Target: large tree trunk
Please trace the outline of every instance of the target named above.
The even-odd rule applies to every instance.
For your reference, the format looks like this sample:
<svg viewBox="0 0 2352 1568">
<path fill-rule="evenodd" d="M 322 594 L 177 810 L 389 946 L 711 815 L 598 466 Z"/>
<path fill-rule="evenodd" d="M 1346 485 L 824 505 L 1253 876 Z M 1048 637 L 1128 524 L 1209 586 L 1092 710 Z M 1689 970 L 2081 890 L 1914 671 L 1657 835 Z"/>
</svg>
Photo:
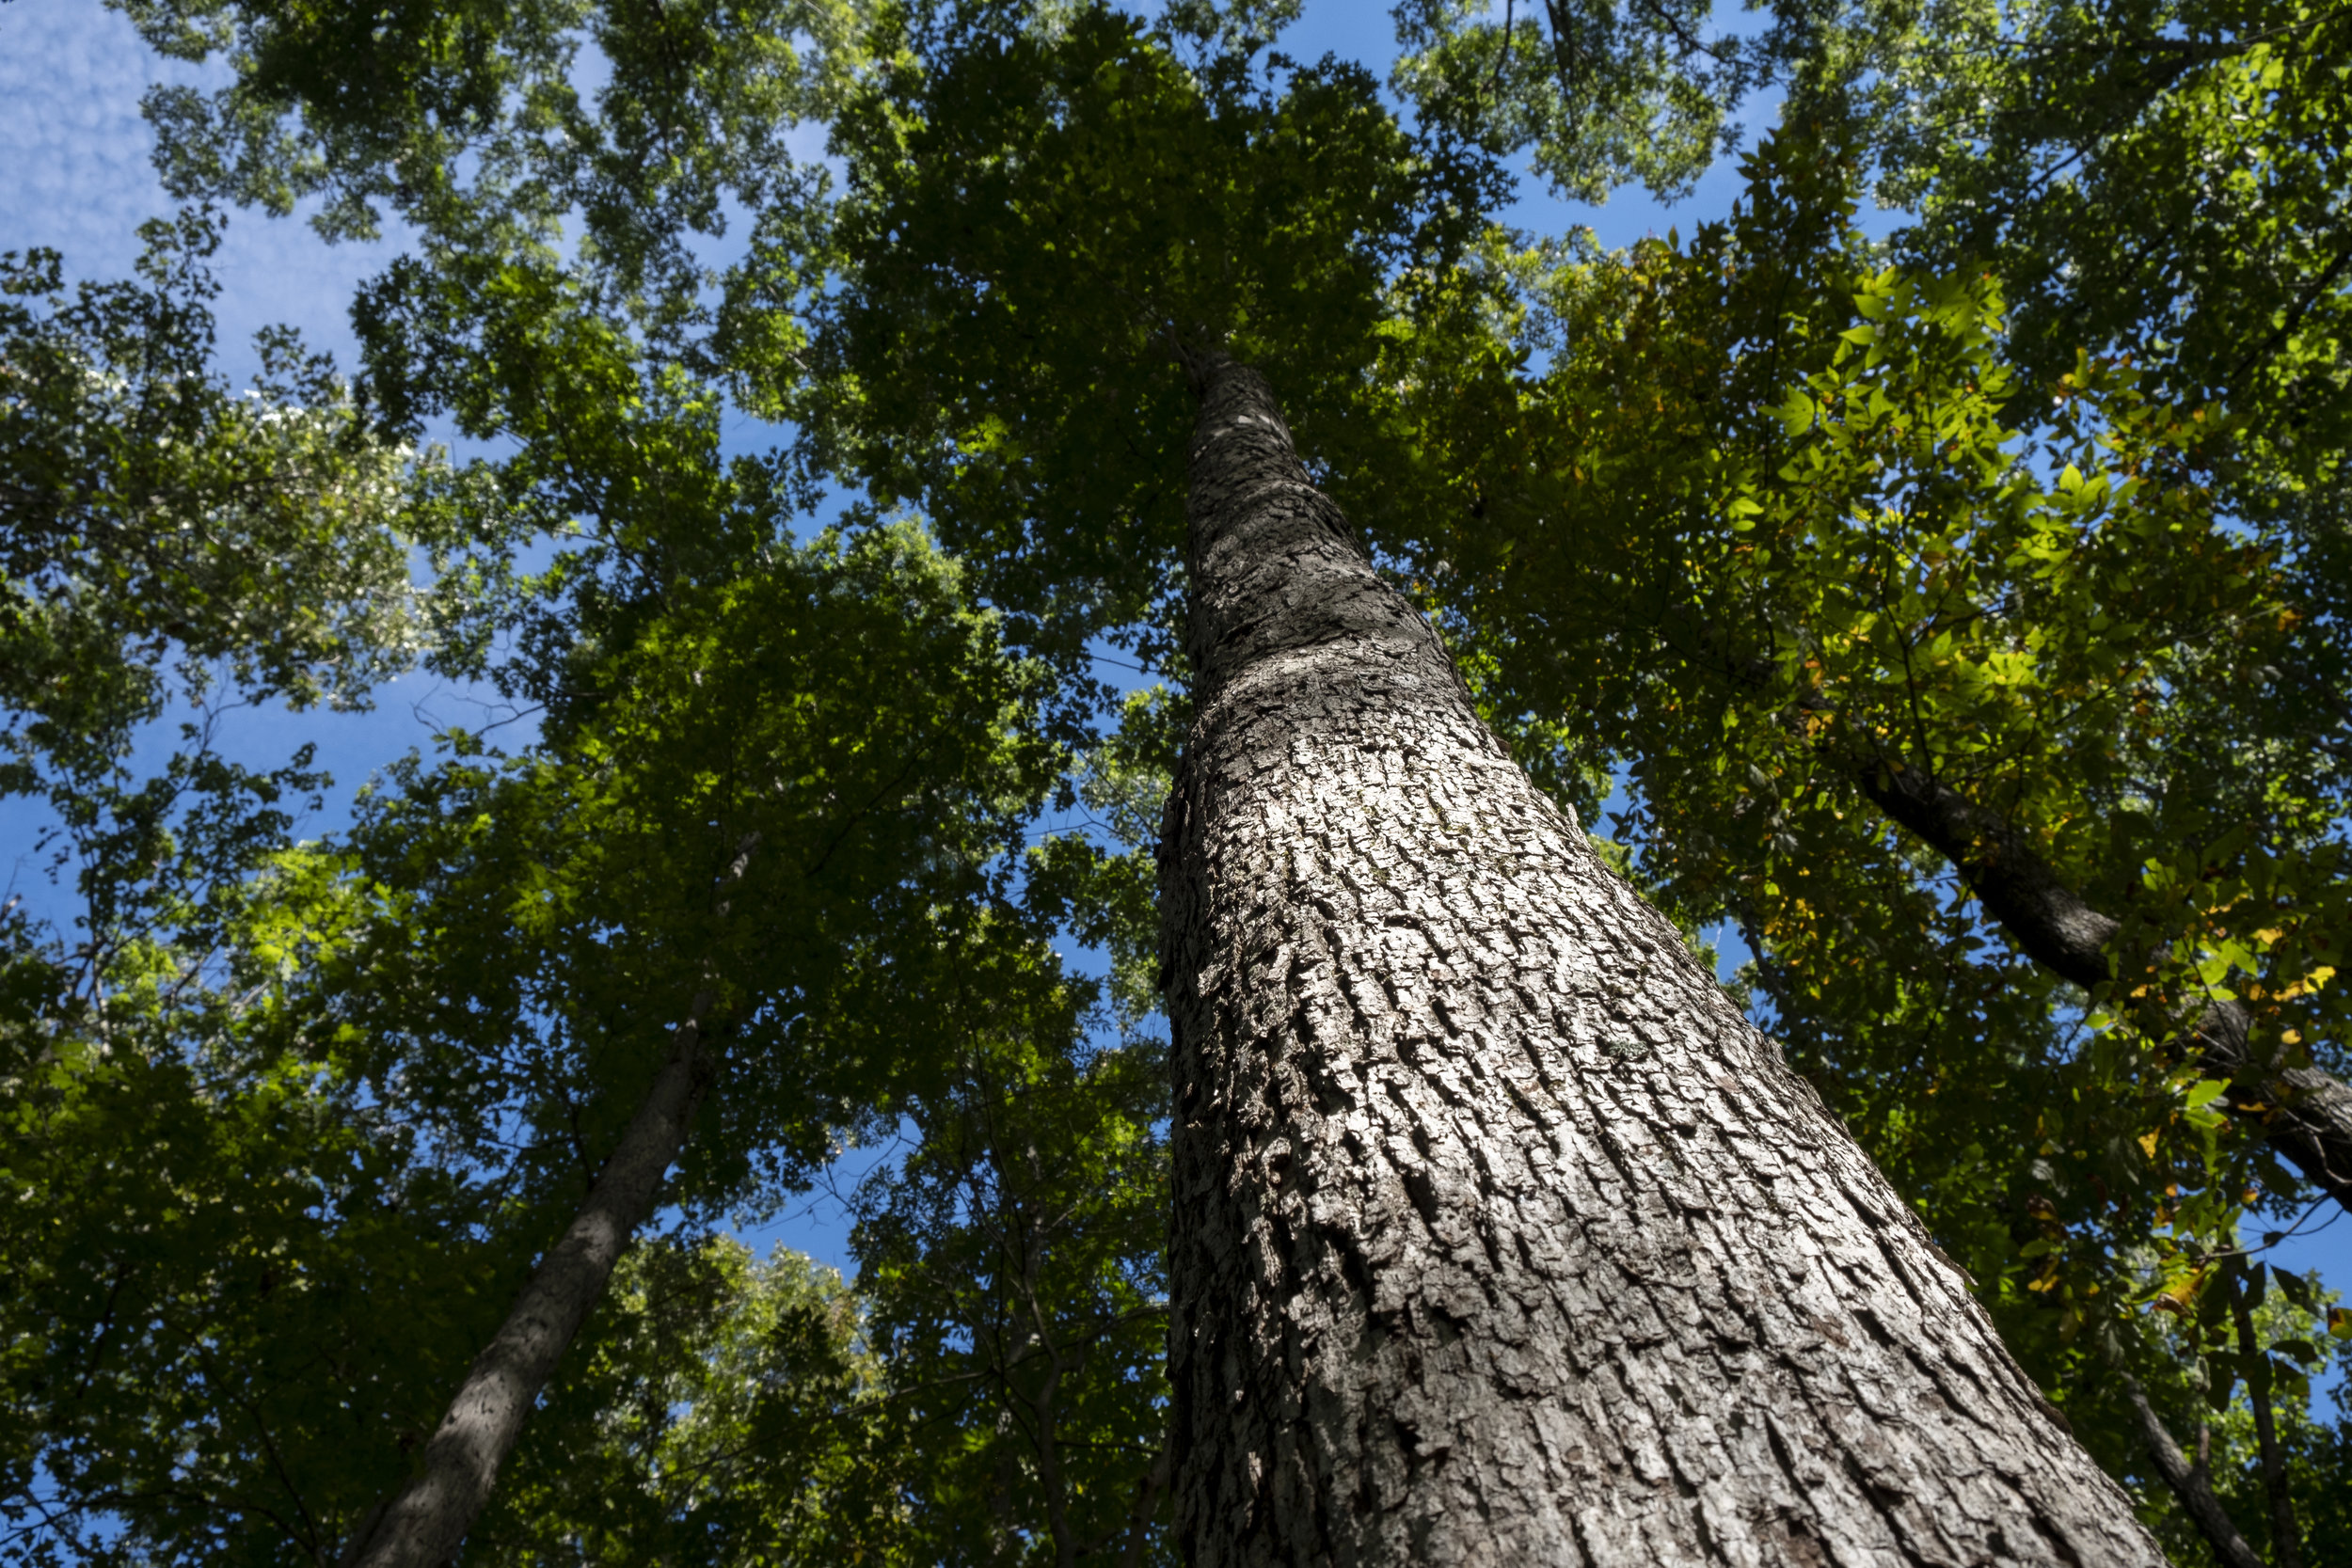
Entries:
<svg viewBox="0 0 2352 1568">
<path fill-rule="evenodd" d="M 1895 768 L 1883 774 L 1873 768 L 1858 775 L 1863 789 L 1882 809 L 1950 862 L 1988 911 L 2032 959 L 2058 977 L 2090 991 L 2111 978 L 2109 947 L 2121 927 L 2114 919 L 2090 907 L 2008 823 L 1944 783 L 1915 768 Z M 2228 1101 L 2238 1114 L 2255 1122 L 2277 1153 L 2340 1205 L 2352 1208 L 2352 1088 L 2316 1068 L 2290 1068 L 2249 1050 L 2250 1017 L 2241 1004 L 2225 1000 L 2202 1009 L 2190 1032 L 2202 1071 L 2230 1084 Z"/>
<path fill-rule="evenodd" d="M 1177 1540 L 1193 1564 L 2162 1563 L 2124 1497 L 2069 1436 L 1903 1203 L 1660 918 L 1619 882 L 1480 723 L 1434 630 L 1376 576 L 1334 508 L 1307 483 L 1265 383 L 1246 367 L 1197 358 L 1189 559 L 1198 712 L 1167 817 L 1161 877 L 1176 1101 L 1171 1339 Z"/>
</svg>

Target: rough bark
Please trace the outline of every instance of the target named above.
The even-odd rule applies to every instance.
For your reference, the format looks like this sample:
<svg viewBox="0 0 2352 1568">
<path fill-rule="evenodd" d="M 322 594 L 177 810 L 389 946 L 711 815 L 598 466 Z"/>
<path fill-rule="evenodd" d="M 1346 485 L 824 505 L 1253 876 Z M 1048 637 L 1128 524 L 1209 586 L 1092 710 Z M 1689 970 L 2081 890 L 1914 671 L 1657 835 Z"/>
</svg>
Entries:
<svg viewBox="0 0 2352 1568">
<path fill-rule="evenodd" d="M 2003 1348 L 1961 1277 L 1863 1154 L 1654 912 L 1620 883 L 1481 724 L 1434 630 L 1375 575 L 1334 508 L 1307 483 L 1266 385 L 1250 370 L 1212 358 L 1193 365 L 1201 407 L 1192 451 L 1189 641 L 1199 702 L 1162 844 L 1165 977 L 1176 1097 L 1170 1339 L 1176 1540 L 1197 1568 L 1266 1564 L 2161 1563 L 2123 1494 L 2089 1459 Z"/>
<path fill-rule="evenodd" d="M 2056 975 L 2089 991 L 2112 978 L 2108 948 L 2121 928 L 2117 921 L 2089 906 L 2006 822 L 1943 782 L 1914 768 L 1861 773 L 1862 788 L 1882 809 L 1950 862 L 1988 911 L 2031 958 Z M 2352 1207 L 2352 1088 L 2322 1070 L 2255 1060 L 2249 1049 L 2250 1019 L 2242 1005 L 2231 1000 L 2205 1007 L 2190 1032 L 2204 1072 L 2232 1085 L 2227 1100 L 2236 1113 L 2257 1124 L 2278 1154 L 2342 1206 Z"/>
<path fill-rule="evenodd" d="M 689 1018 L 674 1031 L 671 1053 L 569 1227 L 520 1293 L 495 1337 L 471 1366 L 425 1451 L 423 1469 L 346 1544 L 342 1568 L 434 1568 L 450 1561 L 493 1491 L 500 1469 L 516 1443 L 542 1389 L 597 1301 L 628 1241 L 653 1212 L 661 1182 L 679 1153 L 707 1082 L 700 1053 L 701 1019 L 715 998 L 707 990 L 695 997 Z"/>
</svg>

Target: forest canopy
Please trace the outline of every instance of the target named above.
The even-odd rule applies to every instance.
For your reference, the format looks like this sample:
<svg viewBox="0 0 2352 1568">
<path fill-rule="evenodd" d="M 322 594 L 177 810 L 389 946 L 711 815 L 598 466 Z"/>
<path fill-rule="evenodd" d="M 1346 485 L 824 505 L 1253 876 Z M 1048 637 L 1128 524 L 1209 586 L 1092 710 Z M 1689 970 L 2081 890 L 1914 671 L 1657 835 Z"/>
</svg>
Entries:
<svg viewBox="0 0 2352 1568">
<path fill-rule="evenodd" d="M 403 3 L 121 0 L 150 49 L 219 71 L 146 100 L 171 218 L 148 225 L 135 277 L 98 282 L 45 249 L 0 253 L 0 788 L 40 816 L 40 892 L 0 911 L 0 1544 L 26 1563 L 1179 1561 L 1171 1381 L 1169 958 L 1160 909 L 1198 670 L 1186 486 L 1205 365 L 1254 366 L 1353 548 L 1440 635 L 1479 719 L 1761 1030 L 1886 1179 L 2042 1397 L 2179 1564 L 2352 1560 L 2352 1308 L 2279 1251 L 2352 1205 L 2352 1020 L 2337 973 L 2352 937 L 2352 8 L 2276 0 L 1779 0 L 1733 13 L 1690 0 L 1405 0 L 1359 60 L 1287 52 L 1296 0 L 1178 0 L 1149 13 L 1073 0 Z M 403 236 L 350 303 L 357 364 L 265 332 L 252 388 L 231 387 L 214 339 L 220 227 L 301 213 L 329 240 Z M 497 694 L 525 723 L 442 733 L 364 784 L 220 740 L 231 709 L 351 707 L 413 668 Z M 1622 248 L 1523 226 L 1522 194 L 1677 196 L 1733 166 L 1731 209 Z M 846 1199 L 854 1276 L 736 1239 L 876 1148 Z M 301 830 L 328 790 L 354 800 L 346 830 Z"/>
</svg>

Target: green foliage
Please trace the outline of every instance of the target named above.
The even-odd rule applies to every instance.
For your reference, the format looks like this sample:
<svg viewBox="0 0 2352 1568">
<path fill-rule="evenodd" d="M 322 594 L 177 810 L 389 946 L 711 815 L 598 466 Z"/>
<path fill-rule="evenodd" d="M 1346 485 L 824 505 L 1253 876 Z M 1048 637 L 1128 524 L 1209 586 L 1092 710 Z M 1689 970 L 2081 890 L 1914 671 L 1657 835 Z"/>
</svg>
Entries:
<svg viewBox="0 0 2352 1568">
<path fill-rule="evenodd" d="M 331 1551 L 338 1520 L 373 1499 L 432 1418 L 520 1262 L 501 1227 L 528 1212 L 457 1164 L 307 1037 L 288 1008 L 292 976 L 349 944 L 358 918 L 334 856 L 288 848 L 294 798 L 324 788 L 306 747 L 278 768 L 227 761 L 214 746 L 218 715 L 244 702 L 362 706 L 370 685 L 412 661 L 458 593 L 412 586 L 410 551 L 461 543 L 435 459 L 377 438 L 329 366 L 283 331 L 263 334 L 261 383 L 239 398 L 213 369 L 210 256 L 218 224 L 201 213 L 146 228 L 140 282 L 68 288 L 51 253 L 0 259 L 0 715 L 6 788 L 47 808 L 51 875 L 72 866 L 71 935 L 11 904 L 0 939 L 8 980 L 0 1015 L 0 1267 L 17 1286 L 0 1323 L 0 1372 L 10 1424 L 0 1505 L 11 1548 L 29 1561 L 136 1561 L 157 1549 L 231 1563 Z M 133 748 L 176 707 L 180 744 L 142 776 Z"/>
<path fill-rule="evenodd" d="M 320 786 L 305 752 L 277 769 L 230 763 L 209 744 L 217 714 L 243 702 L 363 706 L 370 686 L 406 666 L 459 595 L 458 583 L 429 594 L 411 584 L 410 551 L 456 546 L 456 519 L 435 499 L 439 460 L 378 439 L 359 418 L 346 386 L 288 331 L 262 334 L 262 372 L 253 391 L 239 397 L 214 368 L 209 258 L 219 234 L 211 215 L 147 225 L 139 282 L 66 286 L 55 252 L 0 256 L 0 793 L 40 798 L 56 816 L 54 871 L 73 861 L 87 914 L 81 985 L 90 987 L 121 949 L 158 929 L 201 926 L 213 891 L 258 869 L 284 840 L 285 800 Z M 156 771 L 139 777 L 127 761 L 147 728 L 177 707 L 183 743 Z"/>
<path fill-rule="evenodd" d="M 988 596 L 1011 613 L 1014 639 L 1073 664 L 1100 631 L 1164 657 L 1172 649 L 1189 403 L 1173 350 L 1183 342 L 1217 344 L 1267 368 L 1311 450 L 1322 422 L 1344 419 L 1373 348 L 1387 275 L 1457 239 L 1491 172 L 1474 156 L 1415 144 L 1381 105 L 1366 73 L 1330 62 L 1280 73 L 1280 90 L 1254 88 L 1234 61 L 1196 73 L 1134 20 L 1090 5 L 1056 31 L 977 36 L 943 62 L 877 46 L 893 63 L 847 110 L 834 139 L 850 172 L 837 235 L 844 286 L 821 307 L 814 377 L 793 363 L 756 392 L 811 422 L 811 460 L 864 478 L 882 496 L 920 499 L 944 540 L 971 564 Z"/>
<path fill-rule="evenodd" d="M 11 1407 L 25 1413 L 8 1504 L 36 1556 L 231 1561 L 332 1556 L 344 1529 L 397 1481 L 463 1369 L 628 1115 L 670 1024 L 699 990 L 718 991 L 718 1083 L 675 1197 L 701 1213 L 759 1210 L 829 1154 L 836 1133 L 943 1072 L 923 1045 L 928 990 L 968 959 L 1008 847 L 1063 765 L 1043 720 L 1043 673 L 1007 657 L 952 566 L 907 524 L 790 544 L 764 469 L 717 457 L 717 404 L 575 301 L 532 318 L 530 294 L 477 320 L 492 333 L 541 321 L 563 341 L 483 417 L 531 438 L 513 461 L 421 478 L 417 488 L 456 539 L 587 530 L 540 575 L 518 574 L 497 547 L 475 556 L 466 616 L 439 616 L 444 668 L 481 667 L 503 638 L 508 689 L 548 705 L 536 747 L 508 759 L 458 734 L 437 766 L 412 759 L 365 800 L 348 847 L 272 857 L 288 821 L 264 790 L 301 782 L 297 769 L 256 782 L 198 751 L 106 799 L 152 800 L 141 837 L 53 789 L 87 857 L 89 942 L 69 956 L 20 918 L 11 925 L 10 1213 L 6 1261 L 31 1287 L 7 1318 Z M 310 576 L 251 583 L 198 568 L 90 595 L 97 613 L 167 614 L 167 592 L 215 607 L 216 657 L 262 658 L 268 593 L 288 593 L 286 657 L 303 655 L 303 607 L 337 591 L 382 535 L 362 535 Z M 141 403 L 123 398 L 63 421 L 92 451 L 138 462 Z M 247 466 L 229 493 L 283 527 L 352 528 L 304 490 L 279 499 Z M 246 407 L 197 381 L 225 422 L 223 460 L 287 451 L 249 437 Z M 378 451 L 347 404 L 297 458 Z M 301 538 L 269 550 L 219 528 L 197 537 L 296 574 Z M 370 651 L 326 601 L 310 621 L 345 639 L 355 688 Z M 149 645 L 132 641 L 125 676 L 162 689 Z M 713 887 L 749 845 L 748 869 L 721 900 Z M 58 768 L 55 727 L 24 733 Z M 490 355 L 440 367 L 491 375 Z"/>
<path fill-rule="evenodd" d="M 1025 901 L 1046 923 L 1067 931 L 1082 943 L 1104 949 L 1110 959 L 1107 994 L 1118 1037 L 1128 1040 L 1159 1006 L 1159 944 L 1156 902 L 1160 816 L 1171 781 L 1189 705 L 1164 686 L 1130 693 L 1121 705 L 1118 725 L 1089 749 L 1076 786 L 1077 798 L 1093 816 L 1092 827 L 1120 847 L 1111 850 L 1094 838 L 1073 833 L 1052 836 L 1029 852 Z"/>
<path fill-rule="evenodd" d="M 1164 1553 L 1154 1524 L 1156 1498 L 1164 1493 L 1165 1210 L 1167 1088 L 1159 1042 L 1089 1052 L 1080 1045 L 1075 994 L 1035 960 L 974 970 L 945 1022 L 957 1070 L 944 1091 L 917 1099 L 907 1112 L 921 1139 L 898 1167 L 876 1173 L 858 1191 L 854 1240 L 876 1348 L 887 1367 L 887 1418 L 908 1456 L 898 1487 L 912 1559 L 937 1563 L 1047 1562 L 1120 1552 L 1137 1530 Z"/>
<path fill-rule="evenodd" d="M 866 1341 L 866 1304 L 836 1274 L 780 1248 L 763 1263 L 739 1243 L 720 1239 L 644 1243 L 624 1259 L 596 1321 L 533 1421 L 488 1513 L 469 1539 L 465 1560 L 513 1564 L 688 1562 L 712 1567 L 900 1562 L 898 1520 L 861 1505 L 889 1492 L 895 1460 L 876 1419 L 882 1373 Z"/>
<path fill-rule="evenodd" d="M 2260 1378 L 2269 1383 L 2277 1445 L 2285 1469 L 2301 1537 L 2302 1560 L 2315 1564 L 2342 1560 L 2348 1544 L 2346 1501 L 2352 1497 L 2352 1421 L 2323 1422 L 2312 1407 L 2311 1380 L 2341 1366 L 2352 1336 L 2352 1317 L 2309 1277 L 2231 1259 L 2156 1301 L 2165 1311 L 2153 1402 L 2190 1457 L 2206 1452 L 2216 1492 L 2250 1545 L 2276 1560 L 2272 1512 L 2261 1467 L 2261 1447 L 2246 1386 Z M 2217 1560 L 2210 1547 L 2177 1512 L 2150 1497 L 2146 1513 L 2175 1563 L 2202 1564 Z M 2253 1344 L 2246 1344 L 2230 1309 L 2233 1291 L 2248 1304 Z M 2340 1385 L 2333 1400 L 2341 1412 L 2346 1402 Z"/>
<path fill-rule="evenodd" d="M 727 1063 L 680 1192 L 721 1210 L 756 1201 L 746 1180 L 787 1180 L 828 1149 L 828 1134 L 923 1057 L 907 1032 L 991 895 L 991 864 L 1058 770 L 1059 752 L 1035 730 L 1039 674 L 997 653 L 991 619 L 967 608 L 955 572 L 910 528 L 776 549 L 768 567 L 707 589 L 679 588 L 577 675 L 596 702 L 563 744 L 507 762 L 459 754 L 373 802 L 357 836 L 364 869 L 388 894 L 368 977 L 345 982 L 366 1037 L 396 1062 L 440 1061 L 457 1085 L 499 1069 L 535 1102 L 534 1118 L 596 1147 L 625 1120 L 660 1060 L 668 1026 L 697 990 L 716 987 Z M 712 889 L 739 855 L 746 868 L 723 899 Z"/>
<path fill-rule="evenodd" d="M 331 1556 L 341 1528 L 395 1479 L 519 1279 L 528 1257 L 514 1234 L 544 1224 L 496 1185 L 437 1157 L 429 1123 L 371 1093 L 304 1032 L 290 981 L 352 942 L 360 925 L 351 891 L 321 857 L 294 854 L 246 890 L 224 931 L 229 968 L 215 989 L 122 985 L 97 1001 L 74 996 L 19 944 L 0 1038 L 0 1259 L 13 1287 L 0 1327 L 0 1407 L 8 1411 L 0 1512 L 14 1560 L 29 1563 L 142 1563 L 163 1557 L 234 1564 Z"/>
<path fill-rule="evenodd" d="M 1718 158 L 1737 150 L 1744 128 L 1733 118 L 1752 96 L 1778 87 L 1782 125 L 1802 125 L 1820 114 L 1862 113 L 1889 121 L 1911 108 L 1890 81 L 1933 38 L 1916 0 L 1748 0 L 1741 10 L 1769 13 L 1769 23 L 1721 30 L 1708 0 L 1648 0 L 1623 6 L 1581 0 L 1506 5 L 1499 21 L 1489 7 L 1466 0 L 1402 0 L 1393 9 L 1401 50 L 1392 81 L 1422 116 L 1508 151 L 1530 150 L 1534 170 L 1567 199 L 1600 204 L 1619 186 L 1638 182 L 1662 200 L 1679 200 Z"/>
<path fill-rule="evenodd" d="M 412 452 L 374 441 L 358 423 L 345 386 L 284 330 L 262 335 L 263 373 L 253 393 L 240 398 L 213 369 L 210 298 L 218 291 L 204 263 L 218 243 L 218 224 L 207 214 L 145 226 L 140 282 L 65 287 L 56 252 L 0 256 L 0 544 L 8 577 L 0 701 L 40 729 L 22 744 L 56 753 L 153 717 L 170 688 L 161 673 L 168 657 L 182 692 L 199 697 L 221 681 L 250 698 L 348 705 L 415 654 L 427 615 L 406 568 L 408 546 L 444 538 L 445 521 L 414 503 L 406 471 Z"/>
<path fill-rule="evenodd" d="M 1063 981 L 1051 956 L 1009 925 L 961 967 L 961 984 L 930 1019 L 950 1055 L 942 1083 L 904 1104 L 909 1148 L 862 1183 L 854 1196 L 856 1286 L 783 1252 L 763 1266 L 732 1242 L 647 1243 L 631 1255 L 566 1373 L 528 1433 L 492 1513 L 469 1543 L 469 1561 L 1000 1563 L 1120 1554 L 1138 1540 L 1142 1561 L 1164 1561 L 1161 1348 L 1164 1333 L 1165 1090 L 1154 1050 L 1089 1050 L 1080 1028 L 1087 987 Z"/>
<path fill-rule="evenodd" d="M 1426 114 L 1484 121 L 1493 138 L 1512 150 L 1532 147 L 1535 170 L 1571 199 L 1598 203 L 1619 185 L 1638 181 L 1668 200 L 1686 193 L 1719 153 L 1736 147 L 1740 128 L 1728 119 L 1743 97 L 1769 76 L 1769 59 L 1736 38 L 1711 34 L 1708 5 L 1657 4 L 1639 6 L 1549 4 L 1496 22 L 1487 7 L 1456 0 L 1408 0 L 1395 8 L 1401 53 L 1395 85 Z"/>
<path fill-rule="evenodd" d="M 2022 7 L 1960 0 L 1931 8 L 1930 43 L 1910 59 L 1901 84 L 1916 111 L 1876 124 L 1890 195 L 1916 205 L 1922 221 L 1905 243 L 1924 257 L 1996 260 L 2017 300 L 2011 338 L 2018 358 L 2041 377 L 2060 372 L 2078 349 L 2136 355 L 2175 399 L 2227 406 L 2244 421 L 2262 467 L 2305 482 L 2331 472 L 2347 434 L 2344 335 L 2352 311 L 2352 222 L 2342 203 L 2352 135 L 2343 106 L 2352 58 L 2352 20 L 2340 8 L 2288 0 L 2249 6 L 2187 0 Z"/>
<path fill-rule="evenodd" d="M 229 949 L 278 988 L 260 1043 L 210 1066 L 260 1024 L 227 1004 L 163 1012 L 179 1036 L 93 1051 L 55 1022 L 19 1034 L 56 1108 L 25 1128 L 11 1171 L 42 1227 L 9 1247 L 35 1290 L 13 1321 L 11 1341 L 46 1350 L 26 1370 L 30 1395 L 70 1386 L 72 1409 L 44 1406 L 33 1452 L 72 1508 L 107 1510 L 127 1525 L 123 1548 L 228 1560 L 326 1545 L 394 1479 L 516 1283 L 516 1269 L 576 1201 L 655 1067 L 667 1028 L 698 989 L 718 991 L 720 1079 L 673 1198 L 700 1212 L 759 1209 L 829 1154 L 834 1132 L 946 1070 L 926 1046 L 939 987 L 968 972 L 986 939 L 987 864 L 1058 767 L 1056 748 L 1021 729 L 1036 680 L 994 652 L 989 621 L 961 600 L 955 575 L 910 529 L 787 549 L 769 572 L 672 599 L 596 666 L 604 699 L 565 746 L 505 763 L 478 752 L 405 769 L 366 806 L 349 855 L 304 862 L 306 880 L 259 886 Z M 274 908 L 300 886 L 336 913 L 328 940 L 291 930 Z M 354 1271 L 401 1268 L 402 1245 L 442 1250 L 365 1291 L 340 1283 Z M 229 1432 L 220 1454 L 184 1455 L 197 1410 Z M 295 1267 L 328 1283 L 301 1294 L 250 1282 Z M 140 1318 L 114 1322 L 120 1275 L 139 1286 Z M 193 1214 L 158 1257 L 153 1212 Z M 716 899 L 720 873 L 756 836 L 745 874 Z M 358 1320 L 308 1324 L 313 1299 Z M 215 1280 L 220 1255 L 251 1258 L 246 1273 Z M 272 1459 L 272 1445 L 297 1448 L 305 1467 Z"/>
<path fill-rule="evenodd" d="M 151 88 L 146 103 L 167 190 L 290 213 L 303 199 L 322 199 L 314 223 L 329 237 L 375 237 L 386 207 L 423 232 L 441 254 L 552 254 L 565 225 L 574 225 L 578 259 L 614 306 L 631 308 L 660 332 L 694 318 L 704 272 L 692 238 L 723 235 L 731 205 L 756 211 L 800 199 L 810 184 L 786 146 L 795 125 L 831 113 L 859 67 L 855 9 L 835 0 L 609 7 L 548 0 L 520 4 L 245 6 L 232 0 L 122 0 L 140 35 L 166 55 L 193 61 L 226 56 L 235 79 L 210 94 L 192 87 Z M 594 62 L 604 83 L 589 96 L 578 85 Z"/>
</svg>

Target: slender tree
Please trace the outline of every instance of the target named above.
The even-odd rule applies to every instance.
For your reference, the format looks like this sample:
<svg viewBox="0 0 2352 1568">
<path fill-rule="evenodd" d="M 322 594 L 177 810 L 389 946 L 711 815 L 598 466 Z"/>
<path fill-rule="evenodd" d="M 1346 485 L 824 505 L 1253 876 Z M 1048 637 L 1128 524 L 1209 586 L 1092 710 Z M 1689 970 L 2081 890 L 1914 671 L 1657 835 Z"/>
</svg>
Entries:
<svg viewBox="0 0 2352 1568">
<path fill-rule="evenodd" d="M 424 1451 L 422 1468 L 352 1533 L 340 1560 L 350 1568 L 430 1568 L 453 1556 L 490 1496 L 501 1468 L 552 1373 L 605 1290 L 623 1253 L 653 1212 L 657 1198 L 715 1075 L 704 1041 L 707 1016 L 719 999 L 715 985 L 699 991 L 671 1037 L 670 1051 L 570 1223 L 519 1293 L 489 1343 L 469 1368 Z M 756 835 L 747 835 L 713 892 L 720 912 L 756 848 Z"/>
</svg>

